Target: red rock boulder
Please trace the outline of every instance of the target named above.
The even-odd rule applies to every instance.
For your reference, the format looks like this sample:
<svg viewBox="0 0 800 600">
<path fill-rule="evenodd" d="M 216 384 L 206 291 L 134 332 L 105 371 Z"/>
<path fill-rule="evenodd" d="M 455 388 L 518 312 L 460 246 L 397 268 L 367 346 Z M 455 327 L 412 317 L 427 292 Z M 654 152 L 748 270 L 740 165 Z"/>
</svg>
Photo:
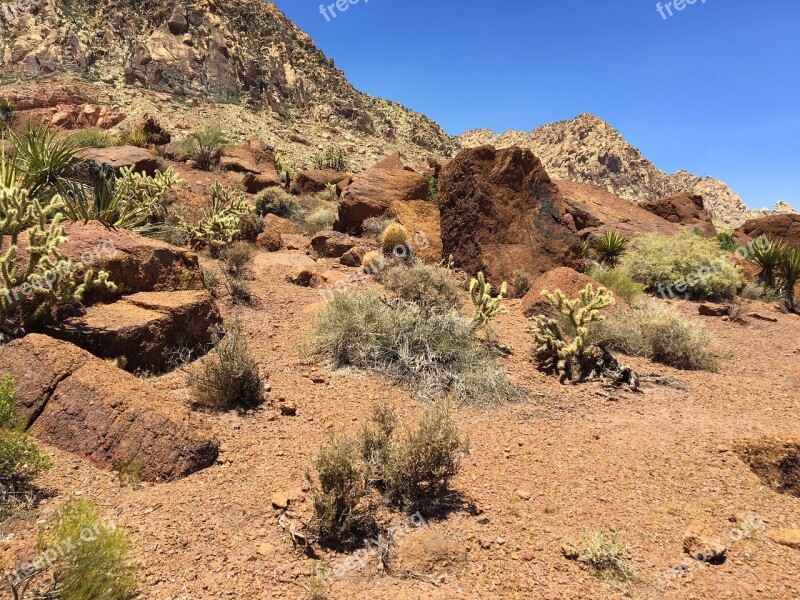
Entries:
<svg viewBox="0 0 800 600">
<path fill-rule="evenodd" d="M 489 146 L 463 150 L 443 171 L 439 185 L 438 201 L 441 217 L 443 256 L 453 255 L 456 265 L 471 274 L 484 271 L 490 281 L 497 285 L 502 281 L 512 281 L 514 270 L 521 269 L 538 275 L 559 266 L 579 266 L 579 238 L 565 217 L 565 208 L 558 189 L 548 176 L 539 160 L 529 151 L 516 147 L 500 150 Z"/>
<path fill-rule="evenodd" d="M 337 185 L 337 191 L 339 182 L 348 182 L 353 177 L 351 174 L 327 169 L 320 169 L 318 170 L 307 170 L 298 172 L 295 177 L 291 185 L 291 193 L 298 195 L 310 195 L 325 191 L 328 185 Z"/>
<path fill-rule="evenodd" d="M 705 235 L 712 236 L 716 234 L 716 229 L 709 214 L 705 209 L 702 196 L 688 192 L 680 192 L 680 193 L 653 201 L 640 202 L 638 206 L 670 222 L 692 228 L 696 228 Z"/>
<path fill-rule="evenodd" d="M 567 267 L 560 267 L 541 275 L 534 280 L 530 289 L 521 301 L 522 313 L 527 317 L 549 313 L 552 306 L 548 300 L 542 296 L 542 291 L 548 291 L 552 293 L 560 289 L 568 298 L 573 299 L 577 298 L 581 290 L 591 283 L 596 291 L 602 284 L 584 274 Z M 614 293 L 616 304 L 603 310 L 602 312 L 610 313 L 623 308 L 627 308 L 628 304 Z"/>
<path fill-rule="evenodd" d="M 739 244 L 744 244 L 763 235 L 774 239 L 781 240 L 795 248 L 800 248 L 800 214 L 777 214 L 747 221 L 734 232 L 734 238 Z"/>
<path fill-rule="evenodd" d="M 159 167 L 157 158 L 145 149 L 133 146 L 119 146 L 106 148 L 88 148 L 80 151 L 75 155 L 78 159 L 93 163 L 98 166 L 107 165 L 117 171 L 123 168 L 132 168 L 136 172 L 153 176 Z"/>
</svg>

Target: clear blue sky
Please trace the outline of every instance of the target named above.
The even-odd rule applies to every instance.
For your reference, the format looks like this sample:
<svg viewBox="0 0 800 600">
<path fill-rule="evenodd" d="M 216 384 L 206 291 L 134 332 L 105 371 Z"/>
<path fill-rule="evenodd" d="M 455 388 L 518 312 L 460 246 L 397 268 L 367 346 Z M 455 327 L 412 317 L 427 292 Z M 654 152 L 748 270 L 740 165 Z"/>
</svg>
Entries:
<svg viewBox="0 0 800 600">
<path fill-rule="evenodd" d="M 399 102 L 430 117 L 453 135 L 479 126 L 500 132 L 510 128 L 526 130 L 587 111 L 609 122 L 661 169 L 670 172 L 683 169 L 724 180 L 752 207 L 761 208 L 783 198 L 800 210 L 800 0 L 699 0 L 663 20 L 650 0 L 364 0 L 328 21 L 320 14 L 320 0 L 279 0 L 275 3 L 342 69 L 356 89 Z"/>
</svg>

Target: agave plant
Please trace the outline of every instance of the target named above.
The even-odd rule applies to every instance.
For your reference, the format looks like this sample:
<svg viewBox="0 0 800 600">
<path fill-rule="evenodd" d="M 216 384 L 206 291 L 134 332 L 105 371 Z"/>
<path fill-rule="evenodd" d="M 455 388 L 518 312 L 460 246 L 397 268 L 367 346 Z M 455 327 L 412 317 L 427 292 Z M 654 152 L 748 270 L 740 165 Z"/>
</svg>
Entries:
<svg viewBox="0 0 800 600">
<path fill-rule="evenodd" d="M 750 255 L 750 260 L 759 266 L 762 270 L 758 277 L 759 282 L 771 288 L 776 288 L 776 280 L 775 273 L 788 249 L 785 243 L 781 241 L 772 239 L 766 236 L 761 236 L 752 245 L 752 249 Z"/>
<path fill-rule="evenodd" d="M 10 127 L 14 120 L 15 108 L 11 102 L 6 98 L 0 98 L 0 131 L 4 130 Z"/>
<path fill-rule="evenodd" d="M 68 136 L 64 136 L 40 123 L 29 122 L 20 134 L 11 133 L 14 159 L 19 169 L 23 174 L 22 185 L 32 197 L 53 198 L 56 194 L 65 197 L 74 195 L 80 186 L 76 178 L 76 168 L 79 162 L 75 155 L 78 149 L 74 141 Z"/>
<path fill-rule="evenodd" d="M 615 266 L 618 258 L 627 250 L 627 242 L 623 236 L 618 232 L 609 230 L 594 240 L 593 245 L 594 249 L 598 252 L 601 262 Z"/>
<path fill-rule="evenodd" d="M 790 310 L 795 311 L 795 297 L 794 293 L 795 287 L 800 277 L 800 248 L 793 248 L 787 247 L 780 261 L 779 265 L 781 273 L 785 286 L 787 302 Z"/>
</svg>

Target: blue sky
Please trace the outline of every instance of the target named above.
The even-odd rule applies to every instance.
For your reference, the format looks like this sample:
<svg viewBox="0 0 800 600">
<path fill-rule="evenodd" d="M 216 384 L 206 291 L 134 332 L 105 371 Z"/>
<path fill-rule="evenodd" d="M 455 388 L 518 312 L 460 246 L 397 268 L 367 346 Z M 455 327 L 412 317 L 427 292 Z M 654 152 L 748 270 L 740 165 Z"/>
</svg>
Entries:
<svg viewBox="0 0 800 600">
<path fill-rule="evenodd" d="M 662 18 L 652 0 L 363 0 L 328 21 L 320 13 L 320 0 L 279 0 L 275 3 L 343 70 L 356 89 L 399 102 L 430 117 L 452 135 L 480 126 L 500 132 L 510 128 L 524 130 L 589 111 L 610 123 L 660 168 L 668 172 L 683 169 L 724 180 L 753 208 L 769 207 L 782 198 L 800 210 L 800 0 L 698 0 Z"/>
</svg>

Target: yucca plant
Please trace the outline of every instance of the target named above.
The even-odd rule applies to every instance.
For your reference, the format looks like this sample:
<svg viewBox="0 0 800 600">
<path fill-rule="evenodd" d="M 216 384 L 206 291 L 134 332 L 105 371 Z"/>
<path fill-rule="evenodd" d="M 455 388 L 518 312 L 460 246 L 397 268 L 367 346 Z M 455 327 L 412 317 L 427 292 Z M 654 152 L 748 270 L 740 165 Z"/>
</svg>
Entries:
<svg viewBox="0 0 800 600">
<path fill-rule="evenodd" d="M 13 124 L 15 113 L 15 108 L 11 102 L 6 98 L 0 98 L 0 131 L 8 128 Z"/>
<path fill-rule="evenodd" d="M 776 278 L 775 273 L 788 249 L 785 243 L 779 240 L 772 239 L 766 236 L 760 236 L 751 247 L 750 260 L 759 266 L 762 270 L 758 277 L 759 282 L 771 288 L 776 288 Z"/>
<path fill-rule="evenodd" d="M 11 133 L 10 138 L 13 148 L 14 162 L 22 174 L 21 186 L 26 189 L 32 197 L 38 197 L 44 200 L 57 196 L 68 197 L 74 196 L 80 185 L 76 179 L 76 168 L 79 162 L 75 155 L 78 148 L 74 140 L 69 136 L 64 136 L 40 123 L 29 122 L 20 134 Z"/>
<path fill-rule="evenodd" d="M 618 232 L 609 230 L 594 240 L 593 245 L 594 249 L 598 252 L 601 262 L 615 267 L 618 258 L 627 250 L 627 242 L 623 236 Z"/>
<path fill-rule="evenodd" d="M 800 248 L 793 248 L 787 247 L 781 258 L 779 265 L 782 277 L 785 285 L 787 302 L 790 310 L 795 311 L 795 296 L 794 292 L 796 284 L 800 278 Z"/>
</svg>

